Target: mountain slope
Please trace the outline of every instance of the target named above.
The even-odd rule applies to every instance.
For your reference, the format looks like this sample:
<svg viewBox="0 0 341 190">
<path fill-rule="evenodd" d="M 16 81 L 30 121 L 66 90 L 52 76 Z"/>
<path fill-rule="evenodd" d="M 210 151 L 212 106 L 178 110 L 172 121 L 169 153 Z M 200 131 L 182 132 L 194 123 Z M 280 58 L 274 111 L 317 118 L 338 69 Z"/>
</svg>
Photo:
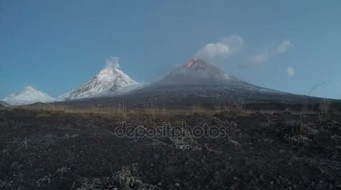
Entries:
<svg viewBox="0 0 341 190">
<path fill-rule="evenodd" d="M 21 105 L 30 104 L 38 102 L 51 102 L 55 100 L 55 99 L 50 96 L 49 95 L 30 86 L 28 86 L 26 87 L 17 93 L 12 94 L 8 96 L 1 100 L 11 105 Z"/>
<path fill-rule="evenodd" d="M 76 99 L 87 98 L 106 95 L 113 94 L 118 94 L 122 92 L 125 92 L 131 89 L 139 83 L 132 79 L 118 68 L 118 66 L 111 65 L 106 67 L 102 70 L 91 80 L 87 82 L 80 87 L 63 96 L 62 95 L 62 99 L 69 100 Z"/>
<path fill-rule="evenodd" d="M 9 104 L 3 101 L 0 101 L 0 107 L 6 107 L 11 106 Z"/>
<path fill-rule="evenodd" d="M 170 72 L 165 77 L 160 80 L 153 83 L 149 86 L 139 90 L 142 91 L 154 91 L 160 89 L 171 89 L 185 93 L 195 94 L 197 90 L 202 91 L 206 91 L 208 92 L 198 94 L 200 95 L 215 96 L 214 90 L 215 91 L 223 89 L 236 92 L 247 91 L 250 93 L 253 92 L 265 93 L 264 92 L 280 94 L 284 94 L 283 92 L 256 86 L 240 80 L 232 75 L 226 73 L 222 70 L 211 64 L 203 60 L 197 59 L 191 59 L 191 60 Z M 211 92 L 207 91 L 211 88 Z"/>
</svg>

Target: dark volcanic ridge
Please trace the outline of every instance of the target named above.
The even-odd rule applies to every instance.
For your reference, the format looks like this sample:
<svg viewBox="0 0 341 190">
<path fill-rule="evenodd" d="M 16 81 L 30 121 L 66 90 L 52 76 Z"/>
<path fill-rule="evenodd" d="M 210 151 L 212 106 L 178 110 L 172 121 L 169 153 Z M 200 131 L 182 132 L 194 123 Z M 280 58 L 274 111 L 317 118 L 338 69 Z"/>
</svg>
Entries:
<svg viewBox="0 0 341 190">
<path fill-rule="evenodd" d="M 6 107 L 10 106 L 7 102 L 1 101 L 0 102 L 0 109 L 2 107 Z"/>
</svg>

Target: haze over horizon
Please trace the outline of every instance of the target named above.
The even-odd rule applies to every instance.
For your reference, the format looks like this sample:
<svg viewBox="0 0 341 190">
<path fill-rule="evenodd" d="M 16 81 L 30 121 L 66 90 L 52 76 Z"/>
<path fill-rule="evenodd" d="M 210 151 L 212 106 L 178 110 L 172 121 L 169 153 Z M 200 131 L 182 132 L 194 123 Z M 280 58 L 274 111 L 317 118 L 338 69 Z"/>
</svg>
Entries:
<svg viewBox="0 0 341 190">
<path fill-rule="evenodd" d="M 162 77 L 179 64 L 183 64 L 192 57 L 205 59 L 240 79 L 253 84 L 286 92 L 330 98 L 341 99 L 341 66 L 340 62 L 341 58 L 338 47 L 341 42 L 341 13 L 338 8 L 341 4 L 339 1 L 300 1 L 272 2 L 263 0 L 251 1 L 151 1 L 136 2 L 114 1 L 63 1 L 50 2 L 39 0 L 35 1 L 0 1 L 0 99 L 27 86 L 32 86 L 53 96 L 57 96 L 78 87 L 90 79 L 107 65 L 106 60 L 116 56 L 122 70 L 138 82 L 148 82 Z"/>
</svg>

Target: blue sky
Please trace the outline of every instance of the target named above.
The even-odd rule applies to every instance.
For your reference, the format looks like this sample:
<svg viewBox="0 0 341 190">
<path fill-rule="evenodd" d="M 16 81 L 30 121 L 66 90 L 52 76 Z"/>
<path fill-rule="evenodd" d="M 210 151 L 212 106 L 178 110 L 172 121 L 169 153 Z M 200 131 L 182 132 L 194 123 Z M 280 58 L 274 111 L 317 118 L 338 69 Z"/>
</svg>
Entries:
<svg viewBox="0 0 341 190">
<path fill-rule="evenodd" d="M 308 94 L 322 97 L 341 98 L 341 54 L 340 50 L 341 38 L 341 1 L 317 1 L 313 0 L 301 1 L 235 0 L 225 1 L 178 0 L 174 1 L 154 0 L 138 1 L 80 0 L 76 1 L 64 0 L 53 1 L 39 0 L 32 1 L 26 0 L 1 0 L 0 5 L 0 98 L 19 90 L 27 85 L 31 85 L 53 96 L 57 96 L 75 88 L 90 79 L 105 66 L 105 60 L 111 56 L 119 57 L 121 69 L 136 80 L 144 82 L 156 80 L 178 65 L 195 56 L 202 56 L 238 78 L 257 85 L 298 94 Z"/>
</svg>

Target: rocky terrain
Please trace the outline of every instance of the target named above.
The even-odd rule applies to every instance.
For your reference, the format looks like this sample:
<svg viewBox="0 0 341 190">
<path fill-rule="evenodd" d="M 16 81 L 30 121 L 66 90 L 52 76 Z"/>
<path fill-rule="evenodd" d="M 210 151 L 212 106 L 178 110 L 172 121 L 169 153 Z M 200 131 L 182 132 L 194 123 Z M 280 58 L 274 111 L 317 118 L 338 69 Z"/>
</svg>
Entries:
<svg viewBox="0 0 341 190">
<path fill-rule="evenodd" d="M 304 107 L 293 110 L 268 109 L 264 110 L 239 107 L 228 107 L 210 111 L 201 107 L 195 107 L 185 110 L 150 109 L 142 110 L 80 110 L 68 108 L 58 109 L 53 107 L 35 108 L 29 107 L 0 109 L 0 189 L 149 189 L 341 189 L 341 113 L 323 102 L 317 108 Z M 157 128 L 165 123 L 173 129 L 178 126 L 186 126 L 179 135 L 153 136 L 122 136 L 117 129 L 125 125 L 143 129 Z M 194 135 L 186 132 L 196 127 L 225 129 L 224 135 L 218 137 Z"/>
</svg>

